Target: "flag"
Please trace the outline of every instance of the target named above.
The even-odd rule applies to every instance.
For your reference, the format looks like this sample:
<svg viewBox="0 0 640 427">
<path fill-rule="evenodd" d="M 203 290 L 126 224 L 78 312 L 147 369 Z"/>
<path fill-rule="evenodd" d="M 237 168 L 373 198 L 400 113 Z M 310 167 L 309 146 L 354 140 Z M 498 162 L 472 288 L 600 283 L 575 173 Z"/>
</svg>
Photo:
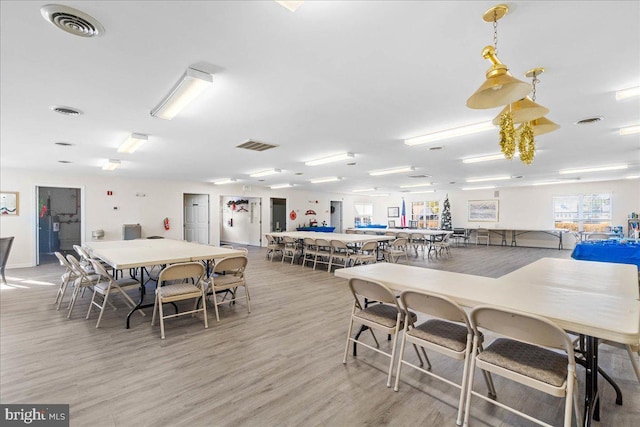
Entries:
<svg viewBox="0 0 640 427">
<path fill-rule="evenodd" d="M 400 225 L 401 227 L 405 227 L 407 226 L 406 219 L 406 214 L 405 201 L 406 200 L 402 199 L 402 207 L 401 212 Z"/>
</svg>

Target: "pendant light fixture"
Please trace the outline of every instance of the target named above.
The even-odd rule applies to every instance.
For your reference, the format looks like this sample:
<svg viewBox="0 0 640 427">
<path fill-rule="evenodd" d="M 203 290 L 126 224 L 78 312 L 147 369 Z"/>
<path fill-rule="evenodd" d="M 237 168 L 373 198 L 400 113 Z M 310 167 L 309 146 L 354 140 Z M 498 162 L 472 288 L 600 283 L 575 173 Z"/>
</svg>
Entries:
<svg viewBox="0 0 640 427">
<path fill-rule="evenodd" d="M 486 73 L 486 80 L 480 87 L 466 102 L 467 107 L 474 109 L 488 109 L 506 105 L 523 98 L 527 96 L 531 89 L 530 85 L 513 77 L 508 71 L 508 67 L 499 60 L 497 56 L 497 21 L 507 14 L 508 10 L 508 6 L 504 4 L 500 4 L 486 11 L 483 15 L 484 22 L 492 22 L 494 30 L 494 46 L 486 46 L 482 51 L 482 57 L 493 63 Z"/>
</svg>

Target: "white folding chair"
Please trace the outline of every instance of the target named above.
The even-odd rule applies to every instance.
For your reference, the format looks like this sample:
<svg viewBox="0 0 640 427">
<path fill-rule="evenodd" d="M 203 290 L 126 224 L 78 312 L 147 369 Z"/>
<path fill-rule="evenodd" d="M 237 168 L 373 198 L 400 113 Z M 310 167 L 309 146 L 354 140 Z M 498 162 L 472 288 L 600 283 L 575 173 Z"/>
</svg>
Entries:
<svg viewBox="0 0 640 427">
<path fill-rule="evenodd" d="M 317 264 L 322 264 L 329 265 L 332 253 L 332 248 L 331 244 L 328 240 L 324 239 L 316 239 L 316 255 L 314 259 L 314 264 L 313 269 L 316 269 Z M 327 271 L 331 272 L 330 269 Z"/>
<path fill-rule="evenodd" d="M 283 253 L 284 248 L 284 244 L 280 243 L 277 242 L 275 238 L 271 235 L 270 234 L 266 234 L 265 236 L 267 240 L 267 257 L 269 257 L 272 263 L 274 255 L 278 252 L 282 255 Z"/>
<path fill-rule="evenodd" d="M 248 261 L 247 256 L 235 256 L 222 259 L 214 266 L 214 273 L 207 283 L 208 289 L 212 291 L 216 320 L 220 321 L 218 305 L 228 303 L 235 303 L 235 301 L 244 299 L 246 300 L 248 313 L 251 313 L 250 300 L 250 295 L 244 274 Z M 237 289 L 244 286 L 245 295 L 241 297 L 237 295 Z M 217 297 L 217 293 L 224 293 L 223 298 L 219 301 Z M 227 299 L 227 291 L 229 291 L 233 298 Z"/>
<path fill-rule="evenodd" d="M 98 276 L 98 280 L 93 287 L 93 295 L 87 312 L 86 319 L 89 319 L 93 306 L 98 307 L 100 311 L 95 328 L 99 327 L 104 311 L 105 307 L 109 301 L 110 294 L 114 292 L 119 294 L 131 309 L 137 305 L 127 294 L 124 289 L 133 287 L 140 288 L 140 282 L 132 278 L 114 279 L 104 268 L 100 263 L 93 259 L 90 260 L 94 270 Z M 141 310 L 137 311 L 144 317 L 145 313 Z M 98 296 L 99 294 L 102 298 L 102 302 Z"/>
<path fill-rule="evenodd" d="M 464 425 L 467 426 L 470 415 L 471 397 L 476 396 L 533 422 L 540 425 L 549 426 L 547 423 L 474 391 L 473 386 L 474 371 L 476 367 L 554 396 L 565 398 L 564 413 L 564 427 L 571 427 L 572 411 L 572 399 L 576 415 L 576 425 L 581 425 L 577 399 L 578 395 L 573 343 L 566 332 L 545 318 L 512 310 L 487 306 L 478 306 L 469 313 L 470 323 L 474 331 L 474 339 L 465 407 Z M 480 350 L 480 328 L 496 333 L 499 337 Z"/>
<path fill-rule="evenodd" d="M 397 238 L 393 241 L 389 243 L 383 252 L 385 256 L 385 258 L 388 262 L 395 263 L 399 261 L 401 257 L 404 257 L 407 264 L 409 263 L 407 254 L 408 246 L 408 239 L 403 237 Z"/>
<path fill-rule="evenodd" d="M 352 255 L 353 263 L 354 267 L 356 264 L 375 263 L 377 259 L 378 242 L 374 240 L 366 242 L 357 250 Z"/>
<path fill-rule="evenodd" d="M 317 251 L 317 247 L 316 240 L 308 237 L 303 239 L 303 250 L 304 256 L 302 264 L 303 268 L 307 262 L 313 262 L 316 258 Z"/>
<path fill-rule="evenodd" d="M 330 240 L 330 243 L 332 250 L 328 268 L 329 272 L 331 272 L 331 267 L 334 265 L 340 265 L 345 268 L 349 266 L 351 262 L 354 251 L 344 242 L 340 240 Z"/>
<path fill-rule="evenodd" d="M 291 258 L 291 264 L 293 265 L 296 256 L 299 252 L 299 248 L 297 240 L 291 237 L 287 236 L 283 236 L 283 240 L 284 244 L 283 253 L 281 261 L 283 264 L 286 258 Z"/>
<path fill-rule="evenodd" d="M 188 262 L 171 265 L 162 270 L 159 276 L 151 325 L 155 324 L 156 313 L 159 311 L 161 334 L 161 339 L 165 339 L 164 319 L 190 314 L 194 315 L 198 312 L 203 312 L 203 319 L 205 328 L 208 328 L 208 322 L 205 303 L 202 304 L 202 308 L 198 308 L 198 303 L 201 299 L 204 302 L 206 287 L 201 281 L 205 274 L 205 268 L 200 262 Z M 181 312 L 171 315 L 164 315 L 163 304 L 166 303 L 179 301 L 187 299 L 195 299 L 194 306 L 192 310 Z"/>
<path fill-rule="evenodd" d="M 78 277 L 73 268 L 66 258 L 59 252 L 54 252 L 54 254 L 58 259 L 61 265 L 65 267 L 66 271 L 62 274 L 61 279 L 61 284 L 58 290 L 54 304 L 56 304 L 56 310 L 59 310 L 62 302 L 64 298 L 68 285 L 77 279 Z"/>
<path fill-rule="evenodd" d="M 93 268 L 90 269 L 91 273 L 88 273 L 87 271 L 73 255 L 70 254 L 66 257 L 73 270 L 76 276 L 77 276 L 73 283 L 74 288 L 71 296 L 71 300 L 69 305 L 67 317 L 69 319 L 79 295 L 84 292 L 84 290 L 88 288 L 92 289 L 99 279 L 99 276 L 95 274 Z"/>
</svg>

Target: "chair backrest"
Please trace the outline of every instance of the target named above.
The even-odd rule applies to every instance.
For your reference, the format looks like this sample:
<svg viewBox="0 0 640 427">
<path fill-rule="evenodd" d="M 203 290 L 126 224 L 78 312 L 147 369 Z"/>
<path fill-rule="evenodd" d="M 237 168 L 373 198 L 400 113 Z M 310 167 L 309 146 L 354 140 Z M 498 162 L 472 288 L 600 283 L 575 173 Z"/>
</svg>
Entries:
<svg viewBox="0 0 640 427">
<path fill-rule="evenodd" d="M 87 272 L 82 266 L 78 260 L 72 255 L 68 254 L 66 258 L 71 266 L 72 266 L 72 270 L 80 277 L 85 281 L 86 281 L 90 280 Z"/>
<path fill-rule="evenodd" d="M 337 240 L 332 240 L 331 239 L 330 244 L 332 248 L 341 250 L 348 251 L 348 246 L 343 241 Z"/>
<path fill-rule="evenodd" d="M 363 244 L 360 249 L 361 252 L 375 251 L 378 247 L 378 242 L 374 240 L 375 241 L 368 241 Z"/>
<path fill-rule="evenodd" d="M 530 314 L 502 308 L 489 306 L 478 306 L 470 312 L 469 317 L 474 333 L 479 333 L 478 328 L 482 328 L 519 341 L 534 345 L 565 350 L 572 361 L 573 357 L 573 344 L 566 332 L 550 321 L 542 317 Z"/>
<path fill-rule="evenodd" d="M 194 282 L 196 285 L 205 274 L 205 268 L 203 264 L 199 262 L 188 262 L 186 263 L 180 263 L 171 265 L 163 269 L 160 273 L 158 280 L 158 284 L 167 281 L 194 278 Z"/>
<path fill-rule="evenodd" d="M 594 233 L 592 234 L 588 234 L 586 237 L 587 240 L 605 240 L 609 239 L 610 235 L 606 233 Z"/>
<path fill-rule="evenodd" d="M 349 288 L 357 301 L 359 295 L 370 300 L 395 305 L 399 308 L 395 294 L 391 290 L 381 283 L 372 281 L 353 278 L 349 280 Z"/>
<path fill-rule="evenodd" d="M 357 231 L 352 229 L 348 229 L 344 232 L 347 234 L 356 234 L 357 232 Z"/>
<path fill-rule="evenodd" d="M 265 234 L 265 237 L 269 245 L 270 244 L 276 244 L 275 239 L 272 235 L 268 234 Z"/>
<path fill-rule="evenodd" d="M 406 245 L 408 244 L 408 239 L 403 237 L 400 237 L 396 239 L 391 243 L 391 246 L 398 248 L 402 248 L 407 246 Z"/>
<path fill-rule="evenodd" d="M 108 273 L 101 263 L 93 259 L 90 259 L 91 264 L 96 273 L 97 274 L 101 276 L 101 278 L 106 278 L 104 279 L 112 280 L 112 276 Z"/>
<path fill-rule="evenodd" d="M 443 243 L 448 243 L 450 239 L 452 234 L 451 233 L 447 233 L 443 235 L 442 240 Z"/>
<path fill-rule="evenodd" d="M 410 239 L 410 234 L 406 232 L 399 232 L 398 234 L 397 232 L 397 237 L 400 238 Z"/>
<path fill-rule="evenodd" d="M 425 240 L 425 236 L 423 234 L 419 233 L 412 233 L 410 236 L 411 240 L 414 241 L 421 241 Z"/>
<path fill-rule="evenodd" d="M 244 256 L 248 256 L 248 252 L 249 252 L 247 248 L 239 247 L 240 248 L 235 248 L 235 250 L 242 251 Z"/>
<path fill-rule="evenodd" d="M 317 239 L 316 238 L 315 243 L 318 248 L 322 247 L 324 248 L 331 247 L 331 243 L 328 240 L 324 239 Z"/>
<path fill-rule="evenodd" d="M 89 254 L 79 245 L 73 245 L 73 248 L 78 255 L 84 260 L 89 260 L 90 258 Z"/>
<path fill-rule="evenodd" d="M 219 247 L 229 249 L 234 249 L 232 245 L 222 245 Z"/>
<path fill-rule="evenodd" d="M 385 236 L 394 236 L 395 238 L 396 234 L 396 233 L 392 231 L 387 231 L 386 233 L 385 231 Z"/>
<path fill-rule="evenodd" d="M 374 230 L 368 230 L 364 232 L 366 233 L 364 234 L 369 235 L 378 235 L 378 232 Z"/>
<path fill-rule="evenodd" d="M 67 259 L 59 252 L 54 252 L 54 254 L 58 259 L 61 265 L 67 268 L 69 272 L 70 271 L 73 271 L 73 268 Z"/>
<path fill-rule="evenodd" d="M 234 256 L 225 258 L 217 262 L 214 267 L 214 272 L 219 273 L 226 272 L 226 274 L 234 273 L 237 276 L 242 276 L 247 265 L 248 261 L 247 256 Z"/>
<path fill-rule="evenodd" d="M 14 238 L 13 236 L 9 237 L 0 238 L 0 264 L 2 267 L 6 266 L 11 249 Z"/>
<path fill-rule="evenodd" d="M 452 300 L 444 296 L 432 293 L 412 291 L 403 291 L 400 298 L 405 311 L 414 311 L 433 316 L 446 320 L 465 324 L 469 332 L 473 332 L 467 315 L 463 308 Z"/>
<path fill-rule="evenodd" d="M 488 236 L 489 234 L 489 230 L 485 228 L 478 228 L 476 232 L 478 236 Z"/>
<path fill-rule="evenodd" d="M 308 247 L 315 247 L 316 245 L 316 240 L 312 238 L 308 238 L 308 237 L 303 239 L 303 244 Z"/>
<path fill-rule="evenodd" d="M 287 236 L 283 236 L 282 241 L 287 245 L 295 244 L 296 243 L 296 239 L 292 238 L 294 237 Z"/>
</svg>

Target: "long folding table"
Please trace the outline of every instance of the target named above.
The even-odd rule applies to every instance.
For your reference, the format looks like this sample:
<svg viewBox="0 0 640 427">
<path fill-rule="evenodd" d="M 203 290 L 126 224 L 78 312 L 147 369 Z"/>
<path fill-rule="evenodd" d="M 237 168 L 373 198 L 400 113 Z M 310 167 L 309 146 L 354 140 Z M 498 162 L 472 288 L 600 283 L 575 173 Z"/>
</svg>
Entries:
<svg viewBox="0 0 640 427">
<path fill-rule="evenodd" d="M 357 278 L 381 282 L 396 292 L 411 290 L 435 292 L 449 297 L 463 306 L 472 307 L 485 304 L 509 308 L 545 317 L 566 330 L 586 336 L 586 353 L 585 357 L 586 385 L 584 408 L 584 426 L 591 426 L 591 419 L 599 420 L 598 384 L 598 340 L 602 339 L 625 344 L 638 344 L 640 337 L 640 298 L 638 290 L 638 268 L 633 265 L 617 264 L 544 258 L 497 279 L 397 264 L 383 263 L 358 266 L 336 270 L 335 275 L 346 279 Z"/>
<path fill-rule="evenodd" d="M 115 270 L 137 269 L 140 275 L 140 299 L 137 305 L 127 314 L 126 328 L 130 328 L 130 317 L 137 309 L 153 306 L 153 304 L 144 305 L 145 288 L 144 275 L 144 267 L 194 261 L 204 261 L 209 262 L 232 256 L 244 255 L 243 251 L 169 239 L 139 239 L 133 240 L 95 242 L 88 242 L 84 244 L 91 256 L 102 260 Z"/>
</svg>

